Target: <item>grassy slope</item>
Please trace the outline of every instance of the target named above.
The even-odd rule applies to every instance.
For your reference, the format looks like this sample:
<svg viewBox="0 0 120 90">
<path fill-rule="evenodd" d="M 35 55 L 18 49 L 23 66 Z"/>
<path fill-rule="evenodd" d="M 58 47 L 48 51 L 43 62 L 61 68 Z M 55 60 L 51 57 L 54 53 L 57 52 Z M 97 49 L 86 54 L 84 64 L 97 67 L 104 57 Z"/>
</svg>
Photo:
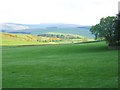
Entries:
<svg viewBox="0 0 120 90">
<path fill-rule="evenodd" d="M 3 88 L 8 87 L 12 88 L 15 87 L 19 88 L 22 87 L 22 88 L 27 87 L 27 88 L 40 87 L 44 88 L 51 87 L 62 87 L 69 88 L 67 87 L 74 88 L 72 87 L 89 88 L 112 88 L 117 87 L 117 79 L 118 63 L 117 59 L 118 59 L 117 51 L 112 50 L 108 50 L 105 44 L 106 43 L 93 43 L 89 44 L 84 44 L 78 45 L 80 44 L 72 45 L 55 45 L 41 46 L 11 47 L 3 47 Z"/>
<path fill-rule="evenodd" d="M 34 35 L 26 34 L 16 34 L 4 33 L 0 33 L 0 36 L 1 37 L 3 38 L 1 38 L 0 38 L 0 40 L 2 39 L 2 41 L 1 43 L 0 41 L 0 44 L 1 45 L 5 46 L 14 45 L 32 45 L 47 44 L 63 44 L 70 43 L 74 42 L 74 43 L 78 42 L 93 41 L 95 40 L 93 39 L 91 39 L 80 36 L 78 36 L 82 38 L 80 39 L 63 39 L 52 37 L 45 37 L 39 36 L 39 37 Z M 77 36 L 75 35 L 70 35 L 73 36 Z M 53 33 L 56 34 L 58 33 Z M 56 41 L 51 41 L 54 40 Z M 61 40 L 63 41 L 60 41 Z M 45 41 L 47 42 L 44 42 Z"/>
<path fill-rule="evenodd" d="M 0 33 L 0 35 L 2 38 L 1 38 L 2 39 L 2 43 L 0 43 L 0 45 L 5 45 L 6 46 L 6 45 L 25 45 L 25 44 L 39 44 L 35 40 L 36 37 L 33 37 L 34 38 L 34 41 L 28 40 L 29 38 L 27 37 L 27 35 L 22 35 L 22 34 L 9 34 L 9 33 Z M 30 35 L 28 35 L 29 37 Z M 28 40 L 28 41 L 27 40 Z"/>
<path fill-rule="evenodd" d="M 52 39 L 54 38 L 42 37 L 38 37 L 33 35 L 25 34 L 16 34 L 4 33 L 0 33 L 0 35 L 2 38 L 0 40 L 2 39 L 2 42 L 0 42 L 0 45 L 6 46 L 13 45 L 32 45 L 45 44 L 49 44 L 45 42 L 39 42 L 36 40 L 47 40 Z"/>
</svg>

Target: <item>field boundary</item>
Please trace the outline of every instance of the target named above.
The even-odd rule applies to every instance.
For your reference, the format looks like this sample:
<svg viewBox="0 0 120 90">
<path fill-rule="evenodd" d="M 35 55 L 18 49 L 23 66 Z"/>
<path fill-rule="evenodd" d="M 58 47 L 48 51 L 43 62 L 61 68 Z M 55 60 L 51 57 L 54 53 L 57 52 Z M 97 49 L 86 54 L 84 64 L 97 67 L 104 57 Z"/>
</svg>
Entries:
<svg viewBox="0 0 120 90">
<path fill-rule="evenodd" d="M 37 44 L 31 45 L 33 44 L 26 45 L 28 44 L 24 45 L 17 45 L 5 46 L 1 46 L 4 47 L 21 47 L 34 46 L 42 46 L 55 45 L 64 45 L 77 44 L 82 44 L 91 43 L 100 42 L 104 42 L 104 40 L 99 41 L 101 40 L 97 41 L 90 41 L 77 43 L 72 43 L 60 44 Z"/>
</svg>

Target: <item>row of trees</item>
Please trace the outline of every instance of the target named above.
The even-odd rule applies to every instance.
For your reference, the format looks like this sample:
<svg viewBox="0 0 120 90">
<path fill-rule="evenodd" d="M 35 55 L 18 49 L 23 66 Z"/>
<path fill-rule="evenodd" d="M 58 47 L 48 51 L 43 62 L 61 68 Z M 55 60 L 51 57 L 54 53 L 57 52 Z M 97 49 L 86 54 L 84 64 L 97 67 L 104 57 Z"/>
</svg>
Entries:
<svg viewBox="0 0 120 90">
<path fill-rule="evenodd" d="M 56 38 L 67 39 L 82 39 L 80 36 L 76 35 L 64 34 L 40 34 L 37 36 L 50 37 Z"/>
<path fill-rule="evenodd" d="M 105 39 L 107 42 L 109 47 L 118 47 L 120 44 L 120 12 L 115 16 L 109 16 L 105 18 L 101 18 L 100 23 L 93 26 L 92 26 L 90 30 L 92 33 L 93 34 L 95 35 L 95 39 Z"/>
</svg>

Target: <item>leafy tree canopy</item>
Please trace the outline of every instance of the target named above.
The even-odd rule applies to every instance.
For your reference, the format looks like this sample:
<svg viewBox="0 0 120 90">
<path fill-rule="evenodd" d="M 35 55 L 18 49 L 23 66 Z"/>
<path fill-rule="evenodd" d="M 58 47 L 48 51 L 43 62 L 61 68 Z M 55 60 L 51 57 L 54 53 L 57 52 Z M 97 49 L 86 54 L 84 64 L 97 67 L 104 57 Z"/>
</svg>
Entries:
<svg viewBox="0 0 120 90">
<path fill-rule="evenodd" d="M 120 35 L 119 37 L 120 34 L 118 33 L 120 30 L 120 14 L 118 14 L 117 17 L 113 16 L 109 16 L 105 18 L 101 18 L 100 21 L 100 23 L 93 26 L 92 26 L 90 30 L 92 33 L 93 34 L 95 35 L 95 39 L 102 38 L 104 38 L 107 42 L 109 46 L 118 46 L 119 41 L 120 42 L 119 38 L 120 40 Z"/>
</svg>

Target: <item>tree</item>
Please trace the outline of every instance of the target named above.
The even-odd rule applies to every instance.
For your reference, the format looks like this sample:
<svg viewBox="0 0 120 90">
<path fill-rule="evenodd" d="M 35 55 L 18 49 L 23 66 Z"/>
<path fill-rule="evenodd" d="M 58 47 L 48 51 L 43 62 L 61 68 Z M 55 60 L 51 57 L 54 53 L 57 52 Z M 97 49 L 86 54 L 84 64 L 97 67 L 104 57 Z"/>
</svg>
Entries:
<svg viewBox="0 0 120 90">
<path fill-rule="evenodd" d="M 116 17 L 112 16 L 113 17 L 107 16 L 109 17 L 103 18 L 100 19 L 100 23 L 95 25 L 96 26 L 92 26 L 90 30 L 92 33 L 93 34 L 94 34 L 96 39 L 100 38 L 104 38 L 107 42 L 109 46 L 113 46 L 117 43 L 114 41 L 116 36 L 115 33 L 116 30 L 115 29 L 116 22 L 115 24 Z"/>
<path fill-rule="evenodd" d="M 115 37 L 116 45 L 119 46 L 120 46 L 120 12 L 119 12 L 116 17 L 115 24 Z"/>
</svg>

